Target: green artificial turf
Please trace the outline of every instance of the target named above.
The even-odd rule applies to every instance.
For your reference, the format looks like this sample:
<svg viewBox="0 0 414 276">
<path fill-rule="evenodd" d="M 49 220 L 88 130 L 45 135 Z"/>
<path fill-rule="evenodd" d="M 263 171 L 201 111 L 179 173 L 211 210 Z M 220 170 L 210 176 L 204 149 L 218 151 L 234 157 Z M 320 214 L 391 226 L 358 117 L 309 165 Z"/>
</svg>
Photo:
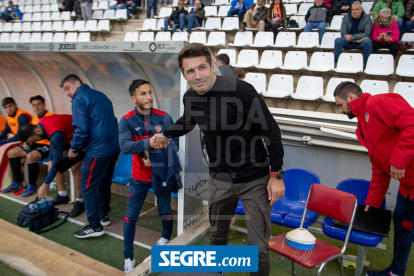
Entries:
<svg viewBox="0 0 414 276">
<path fill-rule="evenodd" d="M 70 248 L 97 260 L 121 270 L 123 270 L 124 261 L 123 252 L 123 241 L 119 239 L 106 235 L 100 237 L 88 239 L 78 239 L 73 236 L 74 232 L 82 228 L 78 225 L 67 222 L 56 229 L 41 235 L 46 238 Z M 21 211 L 22 205 L 0 197 L 0 218 L 13 224 L 17 224 L 17 218 L 20 211 Z M 134 253 L 135 259 L 139 262 L 141 262 L 151 254 L 150 250 L 145 249 L 134 245 Z M 0 273 L 0 275 L 8 275 L 4 274 Z"/>
<path fill-rule="evenodd" d="M 43 235 L 44 237 L 80 252 L 102 262 L 119 269 L 123 268 L 123 241 L 106 235 L 99 238 L 80 240 L 73 237 L 73 232 L 80 229 L 80 226 L 67 222 L 61 227 Z M 367 260 L 371 262 L 369 270 L 374 270 L 378 271 L 388 267 L 392 259 L 393 247 L 393 227 L 391 227 L 390 240 L 383 239 L 383 243 L 387 245 L 387 250 L 383 250 L 375 248 L 369 248 Z M 22 205 L 0 197 L 0 218 L 15 224 Z M 270 275 L 280 276 L 291 275 L 291 265 L 290 261 L 273 252 L 270 252 L 271 271 Z M 158 209 L 155 208 L 139 218 L 138 225 L 161 232 L 162 228 L 161 221 L 158 213 Z M 117 218 L 123 219 L 126 207 L 126 198 L 112 193 L 111 208 L 112 210 L 110 215 Z M 229 245 L 241 245 L 246 244 L 247 235 L 236 231 L 231 231 L 229 237 Z M 339 275 L 339 264 L 336 260 L 326 266 L 322 275 Z M 140 262 L 150 255 L 150 251 L 134 245 L 135 259 Z M 321 234 L 313 233 L 316 237 L 341 248 L 344 242 L 333 239 Z M 315 275 L 317 269 L 309 270 L 302 267 L 296 264 L 296 275 Z M 275 236 L 292 230 L 291 228 L 287 228 L 276 225 L 272 225 L 272 235 Z M 414 275 L 414 263 L 413 252 L 411 252 L 407 267 L 406 275 Z M 358 247 L 353 244 L 349 244 L 345 255 L 356 255 Z M 246 228 L 246 223 L 243 216 L 236 215 L 236 226 L 242 227 Z M 195 243 L 197 245 L 208 245 L 210 236 L 211 235 L 207 234 Z M 3 272 L 11 269 L 5 265 L 0 264 L 0 275 L 21 275 L 12 273 L 8 274 Z M 246 273 L 226 273 L 226 275 L 235 276 L 246 276 L 250 274 Z M 354 275 L 354 270 L 344 269 L 345 275 L 349 276 Z M 145 203 L 143 209 L 145 211 L 153 207 L 151 204 Z M 176 224 L 175 222 L 173 235 L 176 236 Z M 369 269 L 365 268 L 363 275 Z"/>
</svg>

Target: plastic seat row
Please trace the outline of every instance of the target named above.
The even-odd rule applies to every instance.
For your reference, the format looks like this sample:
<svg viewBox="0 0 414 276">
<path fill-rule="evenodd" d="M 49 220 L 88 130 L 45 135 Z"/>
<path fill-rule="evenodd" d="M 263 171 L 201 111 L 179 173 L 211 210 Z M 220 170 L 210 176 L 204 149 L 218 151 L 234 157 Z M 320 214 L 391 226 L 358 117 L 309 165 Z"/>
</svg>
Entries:
<svg viewBox="0 0 414 276">
<path fill-rule="evenodd" d="M 39 5 L 54 4 L 59 2 L 56 0 L 18 0 L 13 3 L 16 4 L 20 6 L 23 5 Z M 7 2 L 9 1 L 4 1 L 4 6 L 7 6 Z"/>
<path fill-rule="evenodd" d="M 234 39 L 234 43 L 229 44 L 230 47 L 245 47 L 247 46 L 257 48 L 267 47 L 286 48 L 294 47 L 297 48 L 311 48 L 334 49 L 334 42 L 336 38 L 340 37 L 340 33 L 333 33 L 327 32 L 324 36 L 321 43 L 323 44 L 319 45 L 319 34 L 316 32 L 304 32 L 300 33 L 299 38 L 296 44 L 296 32 L 279 32 L 276 38 L 276 40 L 274 43 L 274 36 L 273 32 L 258 32 L 255 37 L 251 31 L 247 31 L 245 32 L 237 32 Z"/>
<path fill-rule="evenodd" d="M 109 8 L 109 6 L 117 5 L 118 1 L 93 1 L 92 11 L 93 10 L 108 10 Z"/>
<path fill-rule="evenodd" d="M 0 36 L 0 43 L 23 43 L 46 42 L 91 42 L 91 35 L 89 32 L 81 33 L 66 33 L 68 34 L 62 33 L 39 33 L 2 33 Z"/>
<path fill-rule="evenodd" d="M 62 12 L 51 12 L 35 13 L 23 13 L 23 21 L 70 21 L 72 16 L 70 11 L 66 11 Z M 107 10 L 98 12 L 95 14 L 95 18 L 98 17 L 97 19 L 121 20 L 127 20 L 127 9 L 120 9 L 118 10 Z"/>
<path fill-rule="evenodd" d="M 263 51 L 259 64 L 259 52 L 256 50 L 241 50 L 236 59 L 237 51 L 232 49 L 220 49 L 218 54 L 224 53 L 228 55 L 230 59 L 230 65 L 234 67 L 249 68 L 254 68 L 267 70 L 271 70 L 279 68 L 283 70 L 289 70 L 293 71 L 300 70 L 306 70 L 316 72 L 325 72 L 334 71 L 338 73 L 364 73 L 370 75 L 387 76 L 394 73 L 394 60 L 392 55 L 388 54 L 373 54 L 369 57 L 365 71 L 363 69 L 363 56 L 359 53 L 342 53 L 339 57 L 336 69 L 334 66 L 334 53 L 330 52 L 313 52 L 309 66 L 307 62 L 307 52 L 303 51 L 290 51 L 286 53 L 283 64 L 282 61 L 282 52 L 275 50 L 267 50 Z M 397 75 L 405 76 L 409 77 L 414 76 L 414 72 L 409 70 L 403 71 L 410 66 L 414 66 L 414 56 L 404 55 L 400 59 L 397 68 Z"/>
<path fill-rule="evenodd" d="M 101 21 L 94 20 L 90 20 L 86 22 L 82 20 L 77 21 L 56 21 L 52 23 L 51 21 L 43 22 L 25 22 L 5 23 L 3 27 L 3 32 L 60 32 L 64 31 L 69 32 L 75 31 L 84 32 L 110 32 L 110 20 L 99 20 Z"/>
<path fill-rule="evenodd" d="M 57 4 L 47 4 L 43 5 L 23 5 L 19 6 L 19 10 L 20 9 L 22 13 L 27 13 L 46 12 L 58 12 L 59 10 L 59 5 Z"/>
<path fill-rule="evenodd" d="M 258 93 L 266 97 L 275 98 L 283 98 L 290 97 L 299 100 L 313 101 L 321 99 L 328 102 L 334 102 L 333 93 L 337 85 L 345 81 L 355 82 L 353 79 L 339 78 L 331 78 L 328 83 L 325 95 L 324 92 L 324 82 L 322 77 L 308 76 L 300 76 L 295 92 L 293 88 L 294 88 L 293 76 L 291 75 L 274 74 L 270 79 L 268 87 L 266 90 L 267 80 L 266 74 L 260 73 L 247 73 L 245 80 L 254 86 Z M 363 91 L 375 95 L 389 92 L 388 82 L 375 80 L 363 80 L 360 86 Z"/>
</svg>

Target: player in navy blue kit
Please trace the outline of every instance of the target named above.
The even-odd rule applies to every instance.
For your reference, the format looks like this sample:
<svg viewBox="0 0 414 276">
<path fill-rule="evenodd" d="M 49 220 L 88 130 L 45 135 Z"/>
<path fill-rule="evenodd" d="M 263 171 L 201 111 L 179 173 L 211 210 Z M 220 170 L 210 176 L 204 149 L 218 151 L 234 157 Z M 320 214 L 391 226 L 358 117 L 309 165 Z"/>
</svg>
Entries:
<svg viewBox="0 0 414 276">
<path fill-rule="evenodd" d="M 133 245 L 137 220 L 148 191 L 152 186 L 152 169 L 149 156 L 156 146 L 159 146 L 152 137 L 155 133 L 160 133 L 166 129 L 174 123 L 170 115 L 153 107 L 153 97 L 150 85 L 146 80 L 134 80 L 129 89 L 132 101 L 136 104 L 136 108 L 124 116 L 119 123 L 119 139 L 121 150 L 124 154 L 133 154 L 132 177 L 129 185 L 127 209 L 124 221 L 124 248 L 125 262 L 124 271 L 127 273 L 134 269 L 135 263 L 133 252 Z M 159 213 L 162 218 L 163 229 L 162 236 L 158 241 L 156 245 L 163 245 L 169 242 L 172 233 L 173 223 L 173 213 L 171 207 L 171 192 L 166 192 L 157 197 Z M 178 139 L 172 139 L 169 145 L 178 150 Z"/>
</svg>

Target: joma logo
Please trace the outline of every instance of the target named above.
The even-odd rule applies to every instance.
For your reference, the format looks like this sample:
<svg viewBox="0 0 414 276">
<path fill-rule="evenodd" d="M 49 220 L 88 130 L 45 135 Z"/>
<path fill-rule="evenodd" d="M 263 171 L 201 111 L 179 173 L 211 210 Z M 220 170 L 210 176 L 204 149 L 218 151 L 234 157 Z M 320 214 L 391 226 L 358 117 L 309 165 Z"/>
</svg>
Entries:
<svg viewBox="0 0 414 276">
<path fill-rule="evenodd" d="M 76 50 L 76 44 L 59 44 L 59 46 L 58 50 Z"/>
</svg>

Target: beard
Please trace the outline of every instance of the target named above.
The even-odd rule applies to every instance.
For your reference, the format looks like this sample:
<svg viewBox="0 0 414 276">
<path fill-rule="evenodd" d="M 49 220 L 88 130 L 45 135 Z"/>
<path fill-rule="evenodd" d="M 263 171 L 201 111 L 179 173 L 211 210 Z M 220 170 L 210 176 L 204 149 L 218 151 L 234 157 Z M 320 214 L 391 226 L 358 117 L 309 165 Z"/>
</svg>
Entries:
<svg viewBox="0 0 414 276">
<path fill-rule="evenodd" d="M 141 103 L 139 103 L 138 101 L 135 103 L 137 108 L 139 108 L 143 110 L 151 110 L 152 108 L 152 104 L 150 108 L 145 107 L 145 105 Z"/>
<path fill-rule="evenodd" d="M 347 102 L 347 107 L 348 111 L 346 112 L 341 112 L 346 115 L 347 115 L 349 119 L 352 119 L 356 117 L 352 112 L 350 109 L 349 104 L 349 102 Z"/>
</svg>

